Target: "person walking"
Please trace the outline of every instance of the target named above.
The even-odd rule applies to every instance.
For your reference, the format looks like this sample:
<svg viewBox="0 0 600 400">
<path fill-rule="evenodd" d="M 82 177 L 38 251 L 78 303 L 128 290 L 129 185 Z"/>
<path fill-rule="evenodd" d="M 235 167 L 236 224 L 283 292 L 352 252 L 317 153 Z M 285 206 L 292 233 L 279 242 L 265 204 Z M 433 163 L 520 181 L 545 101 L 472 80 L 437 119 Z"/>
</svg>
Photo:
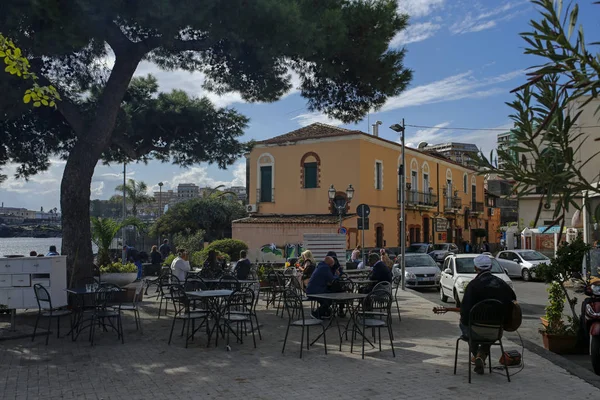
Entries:
<svg viewBox="0 0 600 400">
<path fill-rule="evenodd" d="M 164 239 L 163 244 L 160 245 L 159 250 L 163 260 L 164 260 L 169 256 L 171 252 L 171 248 L 169 244 L 169 240 L 168 239 Z"/>
</svg>

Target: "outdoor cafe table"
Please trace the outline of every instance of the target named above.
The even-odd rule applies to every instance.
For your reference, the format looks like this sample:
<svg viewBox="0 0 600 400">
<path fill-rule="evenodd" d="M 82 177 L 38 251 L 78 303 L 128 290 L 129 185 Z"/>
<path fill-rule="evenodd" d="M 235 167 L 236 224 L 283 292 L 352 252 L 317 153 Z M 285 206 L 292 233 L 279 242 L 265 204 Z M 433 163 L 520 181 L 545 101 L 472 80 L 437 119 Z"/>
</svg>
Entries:
<svg viewBox="0 0 600 400">
<path fill-rule="evenodd" d="M 372 284 L 376 284 L 380 281 L 373 280 L 363 279 L 358 279 L 354 280 L 353 278 L 352 283 L 356 286 L 364 286 Z"/>
<path fill-rule="evenodd" d="M 355 300 L 362 300 L 368 295 L 361 293 L 354 293 L 341 292 L 337 293 L 307 294 L 307 297 L 312 300 L 328 300 L 332 301 L 331 317 L 328 325 L 326 326 L 325 330 L 328 330 L 333 324 L 334 319 L 337 325 L 340 342 L 339 349 L 341 351 L 343 335 L 340 326 L 337 314 L 338 314 L 338 309 L 340 304 L 344 304 L 348 305 L 348 308 L 350 319 L 344 331 L 346 333 L 351 323 L 355 323 L 356 306 L 354 303 Z M 322 332 L 310 345 L 314 344 L 323 334 Z M 358 331 L 361 335 L 364 333 Z"/>
<path fill-rule="evenodd" d="M 84 319 L 84 313 L 87 307 L 96 307 L 96 297 L 97 291 L 101 286 L 99 285 L 96 290 L 88 291 L 86 287 L 68 288 L 64 290 L 75 298 L 74 305 L 74 316 L 75 316 L 72 330 L 67 335 L 71 334 L 74 330 L 78 333 L 74 339 L 75 341 L 83 328 L 87 328 L 88 325 L 84 326 L 83 325 L 88 319 L 90 323 L 89 327 L 91 327 L 91 318 Z M 86 304 L 85 300 L 91 296 L 91 304 Z M 120 292 L 124 292 L 126 289 L 120 288 Z"/>
<path fill-rule="evenodd" d="M 215 329 L 221 330 L 220 325 L 220 321 L 222 316 L 223 306 L 222 308 L 223 299 L 228 297 L 234 292 L 231 290 L 221 289 L 223 290 L 215 290 L 193 291 L 186 292 L 186 294 L 189 298 L 207 300 L 208 311 L 215 321 L 215 325 L 209 333 L 208 344 L 210 344 L 210 339 Z M 218 342 L 218 333 L 215 342 L 216 346 Z M 222 335 L 225 332 L 221 331 Z"/>
</svg>

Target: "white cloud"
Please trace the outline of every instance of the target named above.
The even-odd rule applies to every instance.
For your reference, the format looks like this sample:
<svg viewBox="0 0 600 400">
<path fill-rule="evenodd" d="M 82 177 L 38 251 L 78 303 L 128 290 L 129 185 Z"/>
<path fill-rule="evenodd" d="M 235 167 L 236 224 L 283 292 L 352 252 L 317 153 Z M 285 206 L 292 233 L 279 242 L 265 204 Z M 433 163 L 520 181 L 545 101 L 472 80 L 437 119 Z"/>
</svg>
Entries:
<svg viewBox="0 0 600 400">
<path fill-rule="evenodd" d="M 450 32 L 454 34 L 462 34 L 483 31 L 497 26 L 499 22 L 510 20 L 525 10 L 511 11 L 514 9 L 528 3 L 523 1 L 518 1 L 516 2 L 507 3 L 499 7 L 480 12 L 479 14 L 475 15 L 471 12 L 466 13 L 463 19 L 450 26 Z"/>
<path fill-rule="evenodd" d="M 344 124 L 340 120 L 333 119 L 322 113 L 318 112 L 311 112 L 309 113 L 301 114 L 291 119 L 296 121 L 302 126 L 306 126 L 315 123 L 322 123 L 337 126 Z"/>
<path fill-rule="evenodd" d="M 391 40 L 390 45 L 391 48 L 396 48 L 408 44 L 422 41 L 427 39 L 434 35 L 441 27 L 439 24 L 435 24 L 431 22 L 426 22 L 415 24 L 410 26 L 405 30 L 398 32 L 395 37 Z"/>
<path fill-rule="evenodd" d="M 209 187 L 214 188 L 223 184 L 225 187 L 238 186 L 245 186 L 246 180 L 246 166 L 244 161 L 234 165 L 232 169 L 232 179 L 228 181 L 224 180 L 218 180 L 213 178 L 211 173 L 207 167 L 199 166 L 187 169 L 176 175 L 174 175 L 172 180 L 168 181 L 164 181 L 163 192 L 168 184 L 172 190 L 176 190 L 178 185 L 184 183 L 193 183 L 200 187 Z M 152 188 L 152 190 L 158 191 L 158 186 Z"/>
<path fill-rule="evenodd" d="M 472 71 L 467 72 L 455 75 L 427 84 L 415 87 L 406 91 L 400 95 L 395 97 L 389 98 L 381 110 L 382 112 L 405 107 L 415 106 L 469 98 L 479 98 L 488 97 L 504 90 L 493 85 L 509 81 L 524 74 L 524 71 L 518 70 L 494 77 L 479 79 L 475 77 Z"/>
<path fill-rule="evenodd" d="M 98 181 L 100 182 L 92 183 L 91 188 L 91 197 L 94 198 L 98 198 L 102 196 L 103 194 L 103 190 L 105 185 L 104 181 Z"/>
<path fill-rule="evenodd" d="M 398 9 L 399 13 L 407 14 L 413 17 L 421 17 L 429 15 L 437 9 L 443 7 L 445 0 L 398 0 Z"/>
<path fill-rule="evenodd" d="M 413 134 L 408 135 L 407 142 L 407 147 L 417 147 L 418 143 L 422 142 L 426 142 L 431 144 L 440 142 L 440 138 L 445 136 L 441 128 L 444 128 L 451 124 L 451 121 L 441 123 L 437 124 L 434 127 L 430 128 L 419 129 Z M 439 134 L 440 130 L 443 133 Z"/>
</svg>

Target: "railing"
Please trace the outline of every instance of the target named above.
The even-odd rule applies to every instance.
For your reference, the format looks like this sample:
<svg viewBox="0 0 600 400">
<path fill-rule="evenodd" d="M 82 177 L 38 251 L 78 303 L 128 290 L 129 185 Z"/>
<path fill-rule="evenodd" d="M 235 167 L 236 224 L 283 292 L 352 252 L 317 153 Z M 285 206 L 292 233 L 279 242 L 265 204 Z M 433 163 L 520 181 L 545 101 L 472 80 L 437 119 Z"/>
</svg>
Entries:
<svg viewBox="0 0 600 400">
<path fill-rule="evenodd" d="M 471 212 L 476 213 L 483 213 L 484 211 L 484 203 L 482 202 L 471 202 Z"/>
<path fill-rule="evenodd" d="M 462 202 L 460 198 L 458 197 L 446 197 L 444 207 L 446 212 L 455 212 L 455 210 L 460 209 L 462 206 Z"/>
<path fill-rule="evenodd" d="M 435 207 L 438 202 L 438 195 L 434 194 L 430 192 L 421 192 L 413 190 L 407 190 L 405 193 L 407 206 L 412 206 Z M 401 204 L 401 194 L 398 189 L 398 204 Z"/>
<path fill-rule="evenodd" d="M 268 193 L 268 192 L 263 193 L 263 192 L 260 188 L 258 189 L 257 190 L 257 194 L 256 199 L 257 203 L 274 203 L 275 201 L 275 188 L 272 188 L 271 190 L 270 197 Z"/>
</svg>

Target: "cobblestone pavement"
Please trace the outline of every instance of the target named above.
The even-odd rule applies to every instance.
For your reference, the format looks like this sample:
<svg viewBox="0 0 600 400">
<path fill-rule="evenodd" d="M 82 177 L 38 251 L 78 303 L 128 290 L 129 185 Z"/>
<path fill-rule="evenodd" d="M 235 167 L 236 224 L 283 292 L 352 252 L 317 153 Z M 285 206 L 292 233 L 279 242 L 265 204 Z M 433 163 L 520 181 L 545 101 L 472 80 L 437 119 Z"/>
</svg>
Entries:
<svg viewBox="0 0 600 400">
<path fill-rule="evenodd" d="M 322 343 L 318 342 L 299 359 L 300 329 L 292 329 L 285 354 L 280 354 L 287 320 L 276 317 L 273 309 L 265 310 L 261 301 L 259 316 L 263 338 L 254 350 L 250 336 L 243 344 L 232 343 L 232 350 L 227 352 L 222 341 L 216 349 L 213 343 L 208 349 L 205 335 L 201 335 L 185 350 L 183 339 L 176 334 L 171 345 L 167 345 L 171 318 L 157 318 L 157 302 L 145 300 L 142 314 L 144 334 L 137 333 L 132 317 L 125 317 L 125 344 L 121 344 L 113 333 L 99 333 L 95 347 L 91 347 L 86 337 L 80 337 L 77 342 L 52 336 L 47 347 L 42 336 L 33 343 L 27 339 L 0 342 L 0 399 L 217 399 L 309 399 L 314 398 L 367 399 L 449 399 L 473 397 L 527 399 L 599 398 L 599 390 L 537 355 L 524 353 L 525 369 L 513 377 L 510 384 L 502 374 L 473 375 L 473 384 L 467 383 L 466 344 L 461 344 L 458 374 L 453 376 L 454 346 L 458 331 L 456 314 L 439 316 L 431 313 L 432 303 L 410 292 L 398 293 L 402 312 L 402 322 L 394 318 L 396 357 L 392 357 L 386 333 L 382 333 L 383 352 L 371 348 L 363 361 L 357 350 L 351 355 L 349 343 L 344 341 L 341 353 L 338 349 L 337 329 L 328 331 L 328 356 L 324 355 Z M 506 341 L 505 349 L 520 349 L 520 345 Z M 499 349 L 493 349 L 494 363 L 499 359 Z M 23 317 L 18 323 L 31 323 L 32 319 Z"/>
</svg>

